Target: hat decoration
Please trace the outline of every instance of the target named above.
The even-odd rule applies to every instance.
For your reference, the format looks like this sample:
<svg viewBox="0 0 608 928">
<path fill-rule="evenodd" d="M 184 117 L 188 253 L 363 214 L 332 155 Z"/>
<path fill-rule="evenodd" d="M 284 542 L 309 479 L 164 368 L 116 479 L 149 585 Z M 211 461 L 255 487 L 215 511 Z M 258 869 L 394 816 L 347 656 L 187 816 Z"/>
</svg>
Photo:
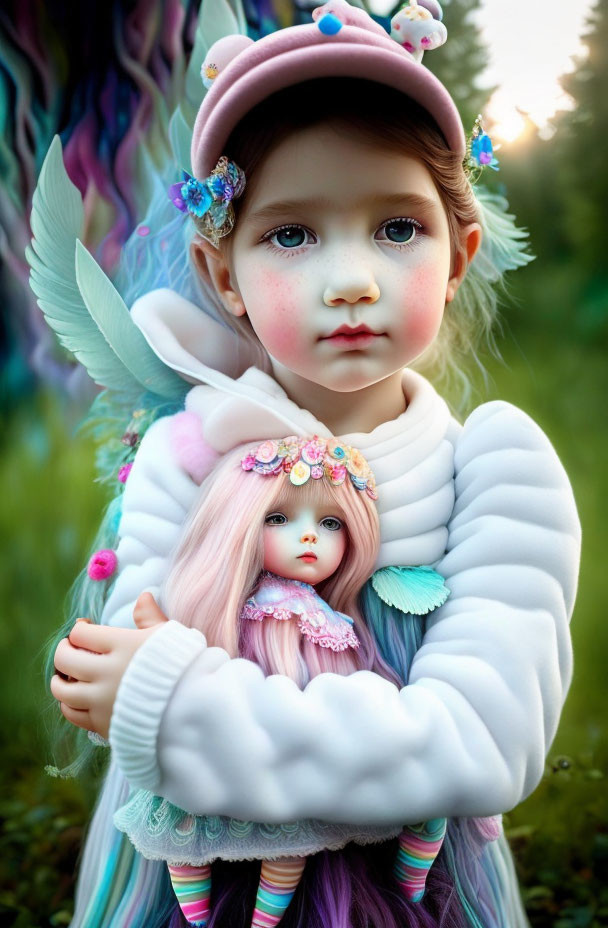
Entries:
<svg viewBox="0 0 608 928">
<path fill-rule="evenodd" d="M 443 45 L 447 39 L 447 30 L 442 21 L 443 13 L 440 4 L 434 0 L 408 0 L 391 19 L 391 37 L 396 41 L 420 63 L 425 51 L 431 51 Z"/>
<path fill-rule="evenodd" d="M 368 463 L 359 450 L 348 445 L 335 438 L 329 439 L 322 439 L 317 436 L 303 439 L 296 436 L 290 436 L 280 440 L 269 439 L 263 442 L 255 449 L 249 451 L 241 460 L 241 469 L 268 476 L 288 475 L 291 483 L 297 487 L 307 483 L 309 479 L 326 479 L 334 486 L 339 486 L 345 483 L 347 476 L 357 490 L 364 491 L 373 500 L 377 500 L 376 484 L 374 476 Z"/>
<path fill-rule="evenodd" d="M 334 35 L 339 32 L 343 25 L 355 25 L 357 16 L 354 12 L 354 8 L 345 0 L 329 0 L 324 5 L 315 8 L 312 12 L 312 17 L 321 32 L 326 35 Z"/>
<path fill-rule="evenodd" d="M 210 89 L 215 79 L 238 54 L 254 44 L 254 40 L 245 35 L 236 34 L 226 36 L 213 43 L 209 49 L 201 67 L 201 79 L 206 89 Z"/>
</svg>

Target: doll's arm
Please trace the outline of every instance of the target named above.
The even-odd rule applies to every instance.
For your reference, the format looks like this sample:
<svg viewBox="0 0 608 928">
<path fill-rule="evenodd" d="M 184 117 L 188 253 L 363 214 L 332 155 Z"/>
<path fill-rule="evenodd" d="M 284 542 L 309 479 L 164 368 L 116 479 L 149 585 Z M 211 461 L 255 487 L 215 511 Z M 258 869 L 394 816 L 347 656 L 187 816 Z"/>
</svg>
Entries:
<svg viewBox="0 0 608 928">
<path fill-rule="evenodd" d="M 556 454 L 541 430 L 524 414 L 506 403 L 489 403 L 474 411 L 458 438 L 455 455 L 456 499 L 445 558 L 438 566 L 453 594 L 434 615 L 411 669 L 410 685 L 400 690 L 366 670 L 348 677 L 326 674 L 315 677 L 302 693 L 291 680 L 278 676 L 264 678 L 260 669 L 248 661 L 228 659 L 224 652 L 203 647 L 193 658 L 150 728 L 146 700 L 154 695 L 160 668 L 179 643 L 181 627 L 169 622 L 139 650 L 126 671 L 116 701 L 110 736 L 119 763 L 133 785 L 148 787 L 189 811 L 273 822 L 315 817 L 340 822 L 415 822 L 443 815 L 488 815 L 509 809 L 534 789 L 542 773 L 545 755 L 554 736 L 572 670 L 568 624 L 577 582 L 580 530 L 571 488 Z M 135 744 L 125 736 L 126 729 L 146 731 Z"/>
</svg>

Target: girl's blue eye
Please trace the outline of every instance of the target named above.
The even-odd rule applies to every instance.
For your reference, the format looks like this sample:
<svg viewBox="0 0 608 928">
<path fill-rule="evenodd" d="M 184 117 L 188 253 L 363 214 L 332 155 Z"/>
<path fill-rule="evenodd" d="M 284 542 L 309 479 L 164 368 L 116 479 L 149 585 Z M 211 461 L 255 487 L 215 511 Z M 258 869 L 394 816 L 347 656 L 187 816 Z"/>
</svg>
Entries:
<svg viewBox="0 0 608 928">
<path fill-rule="evenodd" d="M 275 235 L 277 243 L 282 247 L 289 248 L 301 246 L 305 242 L 306 236 L 304 229 L 297 226 L 290 226 L 279 230 Z"/>
<path fill-rule="evenodd" d="M 294 225 L 286 225 L 267 233 L 263 236 L 263 240 L 269 243 L 279 250 L 294 250 L 304 245 L 311 244 L 315 241 L 314 235 L 303 226 L 292 224 Z"/>
<path fill-rule="evenodd" d="M 387 240 L 397 244 L 407 244 L 412 242 L 415 238 L 418 231 L 422 228 L 420 223 L 416 220 L 403 218 L 397 218 L 389 221 L 383 225 L 379 231 L 383 232 Z"/>
<path fill-rule="evenodd" d="M 277 512 L 268 514 L 265 518 L 265 525 L 283 525 L 287 523 L 287 518 L 284 514 L 279 512 Z"/>
<path fill-rule="evenodd" d="M 322 519 L 320 524 L 325 528 L 330 531 L 339 531 L 342 527 L 342 522 L 338 518 L 334 517 L 327 517 Z"/>
</svg>

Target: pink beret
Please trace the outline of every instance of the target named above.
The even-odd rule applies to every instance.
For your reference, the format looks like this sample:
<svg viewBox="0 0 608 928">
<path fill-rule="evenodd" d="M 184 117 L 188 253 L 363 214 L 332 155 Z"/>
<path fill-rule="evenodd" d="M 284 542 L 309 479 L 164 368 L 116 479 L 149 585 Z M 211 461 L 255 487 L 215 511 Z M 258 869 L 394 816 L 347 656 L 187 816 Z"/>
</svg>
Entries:
<svg viewBox="0 0 608 928">
<path fill-rule="evenodd" d="M 424 23 L 405 21 L 403 11 L 394 18 L 391 36 L 363 10 L 350 6 L 343 0 L 331 0 L 313 12 L 315 23 L 286 28 L 255 41 L 242 36 L 231 36 L 221 40 L 209 49 L 202 72 L 209 89 L 198 112 L 194 128 L 191 151 L 192 169 L 195 177 L 202 179 L 209 175 L 215 166 L 234 127 L 254 106 L 281 89 L 315 78 L 334 77 L 365 78 L 397 89 L 425 108 L 436 121 L 452 151 L 464 158 L 466 148 L 465 137 L 459 113 L 449 93 L 442 84 L 419 60 L 424 48 L 431 49 L 446 40 L 445 28 L 439 20 L 441 9 L 436 0 L 420 0 L 421 18 L 431 16 L 429 30 L 425 29 Z M 403 31 L 411 26 L 417 30 L 410 41 L 402 41 Z M 417 35 L 423 36 L 416 45 Z"/>
</svg>

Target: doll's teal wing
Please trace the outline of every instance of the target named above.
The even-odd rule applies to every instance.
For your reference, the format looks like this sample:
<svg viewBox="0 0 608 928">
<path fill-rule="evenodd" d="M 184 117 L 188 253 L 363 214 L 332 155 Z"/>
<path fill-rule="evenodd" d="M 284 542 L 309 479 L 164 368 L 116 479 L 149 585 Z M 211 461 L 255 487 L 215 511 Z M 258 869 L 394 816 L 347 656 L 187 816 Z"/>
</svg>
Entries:
<svg viewBox="0 0 608 928">
<path fill-rule="evenodd" d="M 209 47 L 219 39 L 232 34 L 240 34 L 247 35 L 247 24 L 243 7 L 240 0 L 236 0 L 231 4 L 226 0 L 206 0 L 201 6 L 194 44 L 185 77 L 184 92 L 181 102 L 172 115 L 169 126 L 170 139 L 177 165 L 189 173 L 191 172 L 190 149 L 195 118 L 206 91 L 201 78 L 201 68 Z"/>
<path fill-rule="evenodd" d="M 378 569 L 372 576 L 372 585 L 378 596 L 390 606 L 394 607 L 405 613 L 416 615 L 425 615 L 442 605 L 447 600 L 450 591 L 445 585 L 443 577 L 430 566 L 408 567 L 391 567 Z"/>
<path fill-rule="evenodd" d="M 155 355 L 132 320 L 128 309 L 115 287 L 80 241 L 84 226 L 84 211 L 81 196 L 69 179 L 64 165 L 60 140 L 55 137 L 44 162 L 33 200 L 31 220 L 33 239 L 25 253 L 31 269 L 30 282 L 46 321 L 56 333 L 62 345 L 76 356 L 96 383 L 117 392 L 136 395 L 148 391 L 169 399 L 178 399 L 185 394 L 188 385 Z"/>
</svg>

